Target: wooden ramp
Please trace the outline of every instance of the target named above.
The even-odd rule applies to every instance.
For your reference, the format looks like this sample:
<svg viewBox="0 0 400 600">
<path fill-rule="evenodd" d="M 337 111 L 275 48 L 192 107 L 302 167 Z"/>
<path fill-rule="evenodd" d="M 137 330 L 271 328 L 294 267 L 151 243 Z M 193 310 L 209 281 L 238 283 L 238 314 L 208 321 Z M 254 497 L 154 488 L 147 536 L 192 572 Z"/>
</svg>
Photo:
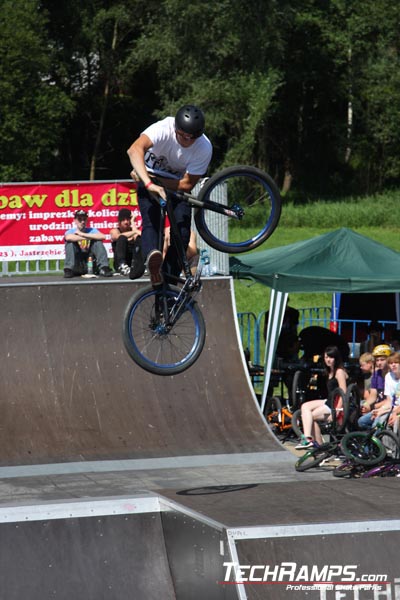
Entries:
<svg viewBox="0 0 400 600">
<path fill-rule="evenodd" d="M 204 313 L 207 326 L 206 346 L 198 362 L 187 371 L 177 376 L 163 377 L 152 375 L 136 366 L 125 351 L 122 340 L 122 314 L 130 296 L 140 283 L 114 280 L 46 281 L 2 281 L 0 298 L 2 351 L 0 366 L 1 396 L 0 445 L 0 465 L 13 465 L 90 460 L 163 457 L 231 453 L 281 451 L 281 447 L 272 436 L 260 415 L 247 377 L 237 338 L 229 278 L 214 278 L 206 281 L 198 300 Z"/>
</svg>

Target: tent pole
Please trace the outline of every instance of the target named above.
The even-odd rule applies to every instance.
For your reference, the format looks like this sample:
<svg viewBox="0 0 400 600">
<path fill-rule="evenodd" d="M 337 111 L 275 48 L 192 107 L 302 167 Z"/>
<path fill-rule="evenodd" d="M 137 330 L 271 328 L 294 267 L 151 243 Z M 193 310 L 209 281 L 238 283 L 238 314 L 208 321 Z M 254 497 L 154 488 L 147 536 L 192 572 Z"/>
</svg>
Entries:
<svg viewBox="0 0 400 600">
<path fill-rule="evenodd" d="M 261 400 L 261 412 L 264 412 L 270 379 L 271 377 L 272 366 L 283 321 L 288 295 L 288 293 L 284 293 L 271 289 L 270 305 L 269 310 L 269 318 L 267 328 L 265 345 L 264 368 L 264 379 L 263 390 Z"/>
</svg>

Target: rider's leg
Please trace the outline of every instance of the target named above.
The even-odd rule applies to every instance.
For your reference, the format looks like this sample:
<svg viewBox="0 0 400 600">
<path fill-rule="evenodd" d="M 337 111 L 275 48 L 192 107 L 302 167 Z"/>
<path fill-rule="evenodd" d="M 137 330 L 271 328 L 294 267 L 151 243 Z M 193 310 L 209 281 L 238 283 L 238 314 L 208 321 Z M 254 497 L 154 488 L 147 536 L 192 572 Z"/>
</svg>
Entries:
<svg viewBox="0 0 400 600">
<path fill-rule="evenodd" d="M 191 218 L 191 208 L 187 202 L 173 200 L 173 206 L 174 214 L 185 251 L 188 246 L 190 238 Z M 164 262 L 164 271 L 178 277 L 182 269 L 179 258 L 179 255 L 173 242 L 173 233 L 171 229 L 171 241 Z"/>
<path fill-rule="evenodd" d="M 161 272 L 161 268 L 163 261 L 162 254 L 159 249 L 160 245 L 160 207 L 156 201 L 151 197 L 143 185 L 139 184 L 138 191 L 138 201 L 142 219 L 141 246 L 142 256 L 147 266 L 150 276 L 151 283 L 157 286 L 161 284 L 163 280 Z"/>
<path fill-rule="evenodd" d="M 152 199 L 147 191 L 142 185 L 139 185 L 138 190 L 138 202 L 142 220 L 141 245 L 142 243 L 142 255 L 145 260 L 151 251 L 159 248 L 160 207 L 156 201 Z"/>
</svg>

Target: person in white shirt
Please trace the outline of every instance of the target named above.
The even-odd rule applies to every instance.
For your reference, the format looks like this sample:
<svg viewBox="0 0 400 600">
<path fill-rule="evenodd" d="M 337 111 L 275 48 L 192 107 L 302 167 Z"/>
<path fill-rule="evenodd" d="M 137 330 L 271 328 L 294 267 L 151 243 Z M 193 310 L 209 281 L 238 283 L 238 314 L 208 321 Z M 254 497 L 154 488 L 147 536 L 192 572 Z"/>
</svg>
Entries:
<svg viewBox="0 0 400 600">
<path fill-rule="evenodd" d="M 390 371 L 385 376 L 385 383 L 384 392 L 385 400 L 379 408 L 372 411 L 372 414 L 374 418 L 373 426 L 375 427 L 378 423 L 385 422 L 388 413 L 392 410 L 392 412 L 389 418 L 388 424 L 393 426 L 400 413 L 400 352 L 394 352 L 387 358 L 387 363 Z"/>
<path fill-rule="evenodd" d="M 157 194 L 166 200 L 166 190 L 190 192 L 200 178 L 206 174 L 212 155 L 212 144 L 204 133 L 205 119 L 203 112 L 195 105 L 185 105 L 179 109 L 175 117 L 168 117 L 149 126 L 133 143 L 127 151 L 133 169 L 131 173 L 132 178 L 139 181 L 138 192 L 138 199 L 142 220 L 142 252 L 146 262 L 152 284 L 156 286 L 162 284 L 163 278 L 162 271 L 175 276 L 179 276 L 181 268 L 174 245 L 170 245 L 163 265 L 163 257 L 159 247 L 160 207 L 150 193 Z M 173 199 L 174 213 L 182 240 L 186 249 L 190 240 L 191 209 L 188 203 L 183 200 Z"/>
</svg>

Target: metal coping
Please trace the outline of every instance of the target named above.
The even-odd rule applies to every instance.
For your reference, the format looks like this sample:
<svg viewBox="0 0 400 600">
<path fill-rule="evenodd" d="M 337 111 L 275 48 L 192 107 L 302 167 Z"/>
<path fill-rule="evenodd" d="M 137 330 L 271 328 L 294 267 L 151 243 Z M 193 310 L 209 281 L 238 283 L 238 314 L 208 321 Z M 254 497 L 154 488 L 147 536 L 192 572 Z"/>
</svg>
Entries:
<svg viewBox="0 0 400 600">
<path fill-rule="evenodd" d="M 228 539 L 237 541 L 272 538 L 318 536 L 349 534 L 370 533 L 375 533 L 400 530 L 400 520 L 394 519 L 392 520 L 360 521 L 306 524 L 292 525 L 260 526 L 237 528 L 227 528 Z"/>
</svg>

